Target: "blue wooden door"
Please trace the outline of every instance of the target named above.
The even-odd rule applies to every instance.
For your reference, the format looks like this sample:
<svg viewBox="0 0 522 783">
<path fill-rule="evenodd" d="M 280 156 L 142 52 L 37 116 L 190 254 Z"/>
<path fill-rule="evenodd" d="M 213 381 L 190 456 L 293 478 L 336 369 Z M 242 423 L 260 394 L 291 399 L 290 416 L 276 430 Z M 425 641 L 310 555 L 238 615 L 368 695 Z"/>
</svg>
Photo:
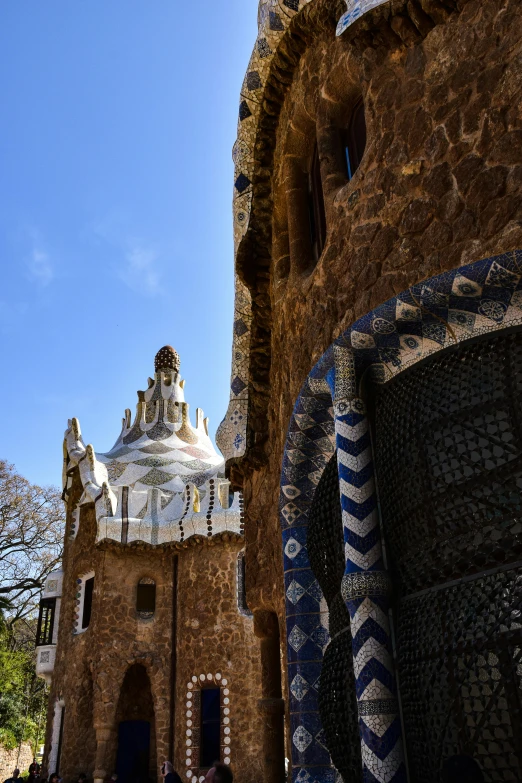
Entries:
<svg viewBox="0 0 522 783">
<path fill-rule="evenodd" d="M 135 721 L 124 721 L 119 724 L 118 751 L 116 771 L 118 775 L 118 783 L 148 783 L 149 777 L 150 731 L 150 722 L 137 720 Z"/>
</svg>

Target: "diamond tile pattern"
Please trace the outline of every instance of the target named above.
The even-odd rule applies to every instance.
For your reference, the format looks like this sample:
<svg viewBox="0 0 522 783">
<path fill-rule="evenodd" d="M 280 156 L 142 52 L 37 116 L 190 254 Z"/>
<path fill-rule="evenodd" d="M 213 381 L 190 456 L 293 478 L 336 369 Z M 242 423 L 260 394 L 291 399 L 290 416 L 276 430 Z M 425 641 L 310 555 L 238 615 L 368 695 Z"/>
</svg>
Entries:
<svg viewBox="0 0 522 783">
<path fill-rule="evenodd" d="M 471 338 L 522 325 L 522 252 L 518 251 L 468 265 L 417 285 L 358 320 L 319 360 L 302 388 L 289 426 L 281 479 L 280 514 L 285 549 L 291 537 L 300 544 L 299 554 L 285 551 L 285 578 L 289 638 L 296 626 L 308 639 L 300 639 L 297 651 L 289 642 L 288 659 L 294 682 L 295 666 L 324 665 L 318 693 L 326 706 L 336 689 L 336 671 L 354 679 L 354 692 L 344 694 L 344 725 L 354 727 L 354 706 L 357 702 L 364 780 L 405 780 L 387 623 L 389 576 L 385 573 L 376 514 L 376 496 L 368 424 L 363 404 L 354 397 L 363 373 L 386 391 L 395 376 L 409 388 L 406 370 L 427 357 L 449 357 L 439 352 Z M 420 418 L 408 422 L 405 405 L 403 420 L 387 417 L 397 459 L 405 460 L 404 479 L 398 483 L 395 473 L 386 486 L 392 511 L 407 490 L 409 511 L 391 535 L 391 541 L 404 541 L 403 549 L 394 543 L 398 571 L 392 575 L 404 589 L 404 600 L 416 590 L 433 589 L 458 565 L 463 575 L 483 562 L 480 533 L 497 563 L 513 553 L 513 536 L 520 535 L 517 518 L 520 488 L 507 491 L 506 481 L 520 461 L 515 422 L 519 417 L 512 398 L 502 399 L 502 380 L 517 390 L 518 371 L 507 367 L 522 367 L 516 348 L 502 346 L 477 355 L 476 368 L 481 368 L 482 386 L 474 384 L 473 360 L 454 361 L 452 372 L 429 371 L 430 362 L 423 363 L 425 378 L 415 392 L 417 399 L 441 400 L 448 385 L 452 408 L 424 429 Z M 325 468 L 337 448 L 344 548 L 329 562 L 327 553 L 316 558 L 317 538 L 311 523 L 312 503 Z M 304 753 L 294 745 L 294 776 L 316 778 L 323 750 L 316 731 L 308 729 L 310 691 L 303 695 L 300 701 L 290 689 L 293 726 L 306 725 L 312 740 Z M 483 746 L 494 757 L 494 743 L 510 757 L 500 779 L 520 779 L 509 742 L 516 729 L 497 730 Z M 305 580 L 316 576 L 328 604 L 329 644 L 316 644 L 326 627 L 316 619 L 314 629 L 304 618 L 321 616 Z M 434 684 L 442 678 L 446 684 L 437 686 L 437 699 L 444 701 L 444 687 L 457 676 L 440 660 L 437 669 L 427 660 L 414 665 Z M 476 678 L 505 676 L 502 671 L 517 671 L 519 644 L 512 647 L 503 670 L 501 655 L 490 676 L 483 665 L 477 668 Z M 430 535 L 448 536 L 447 545 L 438 536 L 424 555 L 410 553 L 430 539 L 412 522 L 430 515 Z M 419 749 L 431 740 L 430 706 L 412 708 L 408 734 L 415 743 L 419 709 L 427 709 L 427 733 L 419 741 Z M 421 449 L 435 502 L 425 498 L 425 479 L 417 480 L 413 466 Z M 323 743 L 336 755 L 336 741 L 323 710 Z M 349 656 L 341 641 L 344 632 L 352 638 L 354 659 L 352 675 L 346 667 Z M 422 434 L 417 445 L 406 447 L 402 433 L 416 426 Z M 412 642 L 422 656 L 421 632 L 410 630 L 404 638 L 404 650 Z M 461 612 L 454 643 L 458 645 L 466 626 Z M 476 566 L 465 539 L 472 535 Z M 478 686 L 462 685 L 470 699 Z M 482 481 L 485 472 L 496 478 L 493 484 Z M 515 686 L 499 693 L 499 704 Z M 394 467 L 396 459 L 387 457 L 383 463 Z M 490 613 L 494 628 L 494 618 L 500 614 L 498 607 Z M 451 741 L 444 739 L 441 748 L 452 748 Z M 344 738 L 337 748 L 350 745 Z M 516 722 L 519 709 L 511 708 Z M 456 701 L 462 705 L 463 690 Z"/>
</svg>

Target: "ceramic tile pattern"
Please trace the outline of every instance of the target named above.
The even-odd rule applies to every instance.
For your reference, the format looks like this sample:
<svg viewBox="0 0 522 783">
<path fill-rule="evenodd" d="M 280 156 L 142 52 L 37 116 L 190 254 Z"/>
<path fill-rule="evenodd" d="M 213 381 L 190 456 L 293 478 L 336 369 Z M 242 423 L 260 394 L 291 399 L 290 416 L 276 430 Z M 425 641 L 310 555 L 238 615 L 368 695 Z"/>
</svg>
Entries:
<svg viewBox="0 0 522 783">
<path fill-rule="evenodd" d="M 338 23 L 336 34 L 339 36 L 351 25 L 359 18 L 368 11 L 378 6 L 389 2 L 389 0 L 347 0 L 347 11 L 343 14 Z"/>
<path fill-rule="evenodd" d="M 522 324 L 522 250 L 482 260 L 418 284 L 364 316 L 336 340 L 311 371 L 296 402 L 288 434 L 282 471 L 280 505 L 285 573 L 289 669 L 296 663 L 321 664 L 326 639 L 320 633 L 319 605 L 300 604 L 300 596 L 320 591 L 310 566 L 307 550 L 307 522 L 315 489 L 325 465 L 336 447 L 343 519 L 346 566 L 342 593 L 350 614 L 364 775 L 364 780 L 394 781 L 405 780 L 387 617 L 389 582 L 384 566 L 377 516 L 372 453 L 364 405 L 356 393 L 362 375 L 366 372 L 380 385 L 420 360 L 470 338 Z M 292 678 L 290 685 L 294 780 L 331 780 L 331 764 L 319 739 L 320 725 L 318 712 L 304 702 L 311 684 Z"/>
<path fill-rule="evenodd" d="M 228 489 L 229 483 L 224 476 L 224 460 L 215 450 L 208 434 L 207 422 L 199 408 L 196 412 L 196 427 L 192 426 L 184 396 L 184 382 L 179 374 L 179 358 L 173 363 L 163 358 L 164 347 L 156 358 L 156 371 L 146 391 L 140 392 L 135 419 L 131 422 L 130 410 L 126 411 L 121 432 L 113 448 L 105 454 L 96 453 L 91 445 L 85 446 L 77 419 L 72 419 L 65 434 L 66 461 L 64 475 L 64 486 L 67 491 L 70 472 L 78 465 L 84 490 L 79 506 L 94 501 L 98 526 L 97 541 L 111 539 L 127 544 L 137 540 L 156 545 L 172 542 L 183 542 L 194 535 L 207 538 L 226 532 L 241 534 L 243 529 L 241 500 L 238 492 L 230 502 Z M 75 536 L 77 525 L 72 525 L 71 536 Z"/>
<path fill-rule="evenodd" d="M 220 688 L 221 734 L 221 756 L 227 765 L 231 763 L 232 759 L 230 744 L 231 744 L 230 692 L 227 679 L 219 672 L 215 674 L 204 673 L 193 675 L 187 685 L 186 701 L 185 705 L 186 709 L 185 752 L 186 777 L 192 783 L 203 783 L 207 770 L 200 770 L 199 765 L 200 748 L 201 700 L 201 688 L 211 686 Z"/>
<path fill-rule="evenodd" d="M 312 0 L 260 0 L 258 15 L 258 34 L 243 82 L 239 102 L 237 139 L 233 148 L 234 173 L 233 204 L 234 245 L 236 256 L 240 244 L 248 229 L 253 195 L 252 183 L 255 170 L 255 146 L 265 87 L 273 58 L 279 47 L 290 22 Z M 248 401 L 248 380 L 250 333 L 252 319 L 250 293 L 236 275 L 235 288 L 235 302 L 230 401 L 226 415 L 217 432 L 216 441 L 226 460 L 244 455 L 246 448 Z M 339 21 L 338 34 L 342 32 L 366 11 L 389 0 L 348 0 L 347 11 Z"/>
</svg>

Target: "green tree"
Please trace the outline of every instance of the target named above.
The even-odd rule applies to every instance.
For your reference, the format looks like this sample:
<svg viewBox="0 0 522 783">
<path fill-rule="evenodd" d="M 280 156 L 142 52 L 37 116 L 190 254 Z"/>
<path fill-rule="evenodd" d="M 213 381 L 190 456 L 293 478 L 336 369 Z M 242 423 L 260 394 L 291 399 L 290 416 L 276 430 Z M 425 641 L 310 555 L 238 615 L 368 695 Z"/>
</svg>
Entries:
<svg viewBox="0 0 522 783">
<path fill-rule="evenodd" d="M 14 748 L 28 740 L 34 747 L 42 737 L 48 694 L 45 682 L 35 676 L 35 647 L 39 596 L 49 572 L 56 568 L 61 559 L 64 527 L 64 510 L 59 491 L 55 488 L 33 485 L 15 471 L 14 466 L 0 459 L 0 744 L 7 748 Z"/>
<path fill-rule="evenodd" d="M 35 670 L 34 652 L 22 649 L 13 650 L 13 641 L 8 630 L 4 629 L 0 634 L 0 743 L 7 748 L 13 748 L 28 740 L 35 747 L 44 722 L 47 699 L 47 689 L 43 680 L 36 677 Z"/>
</svg>

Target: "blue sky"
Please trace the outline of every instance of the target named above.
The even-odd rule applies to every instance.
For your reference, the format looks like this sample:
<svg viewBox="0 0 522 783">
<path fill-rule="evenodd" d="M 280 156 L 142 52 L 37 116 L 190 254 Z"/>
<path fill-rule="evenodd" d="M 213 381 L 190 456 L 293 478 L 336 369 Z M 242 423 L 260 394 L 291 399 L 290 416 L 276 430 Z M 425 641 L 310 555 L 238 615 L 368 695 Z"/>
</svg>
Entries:
<svg viewBox="0 0 522 783">
<path fill-rule="evenodd" d="M 84 437 L 98 452 L 110 449 L 118 434 L 125 407 L 135 408 L 137 389 L 145 389 L 157 349 L 169 343 L 179 350 L 193 422 L 196 407 L 204 408 L 214 434 L 228 402 L 233 306 L 233 254 L 231 204 L 233 177 L 231 151 L 236 135 L 239 92 L 256 35 L 257 0 L 183 2 L 171 0 L 3 0 L 0 30 L 0 265 L 0 338 L 3 374 L 0 392 L 3 413 L 0 453 L 33 483 L 60 485 L 63 433 L 69 417 L 78 416 Z"/>
</svg>

